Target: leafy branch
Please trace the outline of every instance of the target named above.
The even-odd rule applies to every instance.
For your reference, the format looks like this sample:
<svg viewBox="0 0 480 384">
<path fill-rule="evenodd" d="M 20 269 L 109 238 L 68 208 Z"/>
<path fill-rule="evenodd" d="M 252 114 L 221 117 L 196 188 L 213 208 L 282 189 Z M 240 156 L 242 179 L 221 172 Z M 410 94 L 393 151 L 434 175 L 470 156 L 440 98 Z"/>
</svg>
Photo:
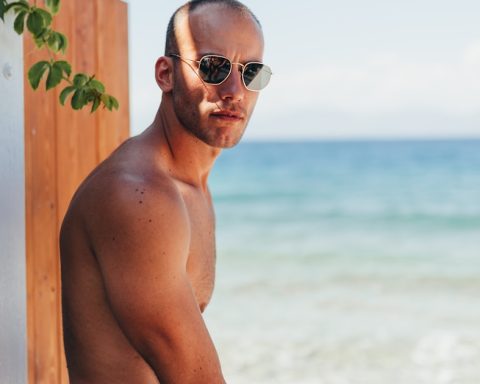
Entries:
<svg viewBox="0 0 480 384">
<path fill-rule="evenodd" d="M 77 73 L 72 78 L 72 69 L 70 64 L 63 60 L 56 61 L 53 55 L 61 53 L 65 54 L 68 45 L 68 41 L 65 35 L 52 29 L 53 16 L 59 12 L 60 6 L 60 0 L 45 0 L 46 10 L 36 6 L 36 0 L 34 5 L 30 5 L 27 0 L 20 0 L 10 3 L 5 0 L 0 0 L 0 18 L 3 22 L 6 12 L 12 11 L 16 14 L 13 27 L 16 33 L 20 35 L 24 33 L 26 24 L 27 29 L 31 34 L 36 47 L 47 49 L 50 59 L 35 63 L 28 71 L 28 79 L 31 86 L 34 90 L 38 88 L 42 79 L 47 74 L 45 85 L 47 90 L 54 88 L 64 81 L 68 84 L 61 92 L 59 96 L 60 103 L 64 105 L 68 97 L 73 94 L 70 102 L 73 109 L 78 110 L 91 103 L 91 112 L 96 111 L 100 105 L 109 110 L 120 108 L 116 98 L 106 93 L 104 85 L 93 76 L 82 73 Z"/>
</svg>

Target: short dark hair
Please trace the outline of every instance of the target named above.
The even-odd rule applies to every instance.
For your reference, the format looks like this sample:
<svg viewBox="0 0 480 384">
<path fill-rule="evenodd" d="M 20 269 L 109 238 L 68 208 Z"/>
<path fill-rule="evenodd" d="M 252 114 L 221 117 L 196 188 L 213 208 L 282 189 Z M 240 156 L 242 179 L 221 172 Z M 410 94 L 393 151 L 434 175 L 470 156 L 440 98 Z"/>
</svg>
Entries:
<svg viewBox="0 0 480 384">
<path fill-rule="evenodd" d="M 239 1 L 235 0 L 191 0 L 180 7 L 174 12 L 169 21 L 166 34 L 165 55 L 176 53 L 178 54 L 178 45 L 175 34 L 176 24 L 176 17 L 181 12 L 192 12 L 196 9 L 204 5 L 215 4 L 223 5 L 229 8 L 237 11 L 242 14 L 251 16 L 261 29 L 260 22 L 253 12 L 245 5 Z"/>
</svg>

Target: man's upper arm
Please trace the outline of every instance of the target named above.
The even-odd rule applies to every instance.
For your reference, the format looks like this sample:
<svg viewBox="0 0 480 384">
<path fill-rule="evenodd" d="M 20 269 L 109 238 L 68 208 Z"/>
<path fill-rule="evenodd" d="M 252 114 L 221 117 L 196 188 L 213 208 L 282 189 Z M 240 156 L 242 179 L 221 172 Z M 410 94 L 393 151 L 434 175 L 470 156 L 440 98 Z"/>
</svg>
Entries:
<svg viewBox="0 0 480 384">
<path fill-rule="evenodd" d="M 95 215 L 97 217 L 91 234 L 94 248 L 100 265 L 110 306 L 120 326 L 132 344 L 153 368 L 162 384 L 175 383 L 224 383 L 217 354 L 205 325 L 186 271 L 190 237 L 190 227 L 186 208 L 175 186 L 169 186 L 160 192 L 151 188 L 128 184 L 116 189 Z"/>
</svg>

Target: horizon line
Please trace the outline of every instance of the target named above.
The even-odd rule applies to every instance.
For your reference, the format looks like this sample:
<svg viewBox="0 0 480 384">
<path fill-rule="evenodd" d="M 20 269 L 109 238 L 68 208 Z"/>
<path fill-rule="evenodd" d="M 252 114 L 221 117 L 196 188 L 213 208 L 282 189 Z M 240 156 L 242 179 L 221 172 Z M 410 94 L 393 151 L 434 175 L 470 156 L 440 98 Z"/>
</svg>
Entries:
<svg viewBox="0 0 480 384">
<path fill-rule="evenodd" d="M 376 136 L 371 136 L 367 137 L 363 136 L 329 137 L 280 137 L 276 138 L 272 137 L 261 137 L 245 138 L 241 141 L 244 143 L 250 142 L 251 143 L 260 142 L 281 143 L 293 143 L 316 142 L 396 142 L 431 142 L 462 141 L 480 141 L 480 135 L 478 136 L 400 136 L 396 137 Z"/>
</svg>

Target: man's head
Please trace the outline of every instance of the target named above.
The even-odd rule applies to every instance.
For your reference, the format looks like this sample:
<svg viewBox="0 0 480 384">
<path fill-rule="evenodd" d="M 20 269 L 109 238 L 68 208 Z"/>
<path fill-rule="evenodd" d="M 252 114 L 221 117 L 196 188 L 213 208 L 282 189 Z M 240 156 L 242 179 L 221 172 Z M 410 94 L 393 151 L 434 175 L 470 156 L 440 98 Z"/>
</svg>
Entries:
<svg viewBox="0 0 480 384">
<path fill-rule="evenodd" d="M 178 122 L 189 132 L 207 144 L 214 147 L 231 147 L 239 141 L 243 134 L 258 97 L 258 92 L 247 89 L 245 84 L 251 88 L 258 88 L 256 83 L 248 83 L 249 70 L 261 68 L 260 65 L 246 67 L 243 79 L 247 78 L 247 84 L 242 78 L 242 69 L 246 63 L 263 61 L 263 35 L 259 21 L 246 6 L 235 0 L 195 0 L 187 3 L 176 11 L 170 21 L 167 32 L 167 38 L 164 56 L 158 60 L 156 68 L 157 81 L 164 93 L 164 102 L 171 103 Z M 199 72 L 199 60 L 206 55 L 216 55 L 227 59 L 227 66 L 209 67 L 210 73 Z M 216 58 L 208 63 L 214 66 Z M 228 73 L 227 68 L 231 68 L 229 75 L 225 77 Z M 228 60 L 233 64 L 228 67 Z"/>
<path fill-rule="evenodd" d="M 186 3 L 177 9 L 171 17 L 168 24 L 166 36 L 165 53 L 166 56 L 178 52 L 178 45 L 175 33 L 176 27 L 176 19 L 178 15 L 192 13 L 198 8 L 205 5 L 214 4 L 229 8 L 246 17 L 249 17 L 255 20 L 260 28 L 261 30 L 261 25 L 259 20 L 249 8 L 242 3 L 236 0 L 193 0 Z"/>
</svg>

